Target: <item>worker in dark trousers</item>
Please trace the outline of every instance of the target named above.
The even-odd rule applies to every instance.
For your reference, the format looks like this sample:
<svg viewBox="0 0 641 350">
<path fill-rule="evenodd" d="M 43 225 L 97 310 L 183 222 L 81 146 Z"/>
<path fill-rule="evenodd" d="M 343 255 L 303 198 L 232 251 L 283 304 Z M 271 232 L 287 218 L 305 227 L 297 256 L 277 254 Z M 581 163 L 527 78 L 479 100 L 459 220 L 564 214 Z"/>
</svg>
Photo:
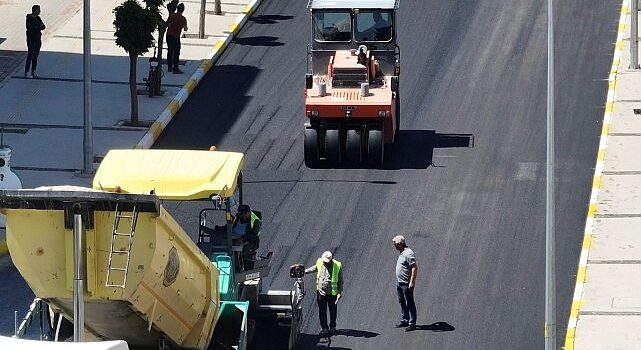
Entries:
<svg viewBox="0 0 641 350">
<path fill-rule="evenodd" d="M 26 37 L 28 53 L 25 65 L 24 76 L 26 77 L 33 78 L 37 77 L 36 72 L 37 66 L 37 62 L 42 43 L 41 38 L 41 31 L 45 29 L 45 25 L 39 15 L 41 10 L 39 5 L 33 5 L 31 13 L 26 15 Z"/>
<path fill-rule="evenodd" d="M 333 259 L 332 252 L 325 251 L 317 261 L 315 265 L 305 270 L 305 273 L 309 273 L 316 272 L 317 303 L 319 308 L 319 318 L 321 326 L 321 330 L 319 336 L 324 337 L 328 337 L 334 334 L 336 330 L 337 304 L 342 296 L 343 288 L 342 265 L 340 261 Z M 327 309 L 329 309 L 330 317 L 330 321 L 328 326 L 327 319 Z"/>
<path fill-rule="evenodd" d="M 181 45 L 181 41 L 180 39 L 182 30 L 188 31 L 187 21 L 183 14 L 185 7 L 183 3 L 179 3 L 176 8 L 177 12 L 173 13 L 170 13 L 167 23 L 168 27 L 167 29 L 166 38 L 168 49 L 167 59 L 168 71 L 176 74 L 180 74 L 184 73 L 179 69 L 179 60 Z"/>
</svg>

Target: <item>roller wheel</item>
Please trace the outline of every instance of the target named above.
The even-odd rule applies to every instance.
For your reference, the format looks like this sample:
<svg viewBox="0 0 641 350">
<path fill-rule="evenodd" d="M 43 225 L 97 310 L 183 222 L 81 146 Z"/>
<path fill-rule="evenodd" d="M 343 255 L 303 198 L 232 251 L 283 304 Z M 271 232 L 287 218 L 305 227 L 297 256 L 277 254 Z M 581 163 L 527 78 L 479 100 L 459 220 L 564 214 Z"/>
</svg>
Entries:
<svg viewBox="0 0 641 350">
<path fill-rule="evenodd" d="M 305 165 L 311 168 L 317 166 L 319 160 L 318 137 L 317 130 L 313 129 L 304 129 L 304 151 Z"/>
<path fill-rule="evenodd" d="M 346 157 L 348 162 L 353 163 L 361 163 L 361 135 L 355 130 L 348 130 L 346 140 Z"/>
<path fill-rule="evenodd" d="M 377 167 L 382 166 L 383 162 L 384 152 L 384 145 L 383 132 L 380 130 L 369 130 L 368 135 L 368 164 Z"/>
<path fill-rule="evenodd" d="M 331 130 L 326 130 L 325 139 L 325 148 L 326 158 L 328 162 L 335 163 L 339 163 L 341 158 L 340 149 L 340 139 L 339 130 L 335 130 L 329 129 Z"/>
<path fill-rule="evenodd" d="M 396 106 L 396 111 L 395 122 L 396 124 L 395 135 L 398 135 L 400 129 L 401 117 L 401 111 L 400 100 L 400 96 L 397 95 Z"/>
</svg>

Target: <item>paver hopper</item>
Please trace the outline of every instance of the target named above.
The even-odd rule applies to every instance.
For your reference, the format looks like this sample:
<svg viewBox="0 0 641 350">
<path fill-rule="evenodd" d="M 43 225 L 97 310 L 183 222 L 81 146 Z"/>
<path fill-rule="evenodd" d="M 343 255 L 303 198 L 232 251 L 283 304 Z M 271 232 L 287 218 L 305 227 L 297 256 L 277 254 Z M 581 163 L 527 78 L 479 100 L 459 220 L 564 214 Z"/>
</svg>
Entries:
<svg viewBox="0 0 641 350">
<path fill-rule="evenodd" d="M 0 191 L 0 207 L 7 218 L 7 242 L 13 262 L 37 297 L 46 300 L 52 309 L 69 320 L 73 319 L 74 309 L 74 233 L 81 230 L 84 291 L 85 330 L 98 339 L 123 339 L 133 348 L 225 349 L 229 348 L 244 349 L 247 343 L 248 321 L 252 309 L 266 309 L 259 302 L 261 277 L 266 273 L 269 259 L 256 270 L 245 271 L 235 265 L 235 246 L 223 244 L 222 250 L 210 245 L 204 254 L 162 205 L 164 200 L 210 200 L 215 209 L 223 209 L 229 224 L 231 219 L 232 197 L 239 192 L 243 154 L 224 152 L 162 150 L 112 150 L 107 154 L 95 176 L 92 189 L 66 186 L 28 190 Z M 292 316 L 292 295 L 287 290 L 286 297 L 270 301 L 273 306 Z"/>
</svg>

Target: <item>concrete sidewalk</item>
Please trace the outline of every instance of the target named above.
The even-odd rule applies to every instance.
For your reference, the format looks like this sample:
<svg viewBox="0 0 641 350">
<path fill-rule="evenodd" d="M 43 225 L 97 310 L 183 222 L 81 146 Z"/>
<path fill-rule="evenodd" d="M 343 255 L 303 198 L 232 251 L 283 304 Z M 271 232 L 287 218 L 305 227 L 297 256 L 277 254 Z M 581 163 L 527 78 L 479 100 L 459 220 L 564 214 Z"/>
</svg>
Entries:
<svg viewBox="0 0 641 350">
<path fill-rule="evenodd" d="M 641 111 L 635 109 L 641 108 L 641 69 L 630 69 L 630 21 L 631 17 L 630 0 L 624 0 L 614 60 L 610 78 L 610 87 L 595 174 L 582 252 L 577 275 L 577 283 L 564 348 L 570 350 L 615 349 L 641 349 L 641 341 L 641 266 Z"/>
<path fill-rule="evenodd" d="M 0 11 L 3 15 L 3 25 L 0 29 L 0 126 L 4 131 L 4 143 L 12 148 L 11 168 L 21 177 L 24 189 L 47 185 L 67 184 L 91 186 L 91 178 L 78 176 L 83 164 L 83 113 L 82 0 L 59 1 L 53 0 L 38 1 L 42 10 L 41 17 L 47 28 L 43 33 L 43 43 L 38 62 L 38 79 L 23 78 L 25 51 L 25 15 L 31 12 L 31 3 L 14 0 L 0 1 Z M 198 39 L 200 2 L 187 2 L 185 13 L 189 29 L 182 41 L 181 68 L 186 74 L 164 73 L 162 84 L 163 96 L 150 98 L 145 95 L 138 95 L 140 121 L 147 121 L 152 127 L 122 127 L 122 122 L 130 119 L 130 102 L 128 81 L 129 63 L 127 53 L 115 44 L 112 10 L 124 0 L 92 0 L 91 5 L 92 61 L 92 113 L 94 136 L 94 157 L 102 157 L 112 148 L 150 147 L 198 83 L 260 3 L 260 0 L 230 0 L 222 2 L 222 15 L 214 15 L 213 1 L 207 1 L 205 24 L 205 39 Z M 144 57 L 140 57 L 137 66 L 137 80 L 141 85 L 148 72 L 148 58 L 153 54 L 153 49 Z M 0 231 L 0 254 L 6 253 L 4 232 Z M 163 18 L 168 15 L 163 8 Z"/>
</svg>

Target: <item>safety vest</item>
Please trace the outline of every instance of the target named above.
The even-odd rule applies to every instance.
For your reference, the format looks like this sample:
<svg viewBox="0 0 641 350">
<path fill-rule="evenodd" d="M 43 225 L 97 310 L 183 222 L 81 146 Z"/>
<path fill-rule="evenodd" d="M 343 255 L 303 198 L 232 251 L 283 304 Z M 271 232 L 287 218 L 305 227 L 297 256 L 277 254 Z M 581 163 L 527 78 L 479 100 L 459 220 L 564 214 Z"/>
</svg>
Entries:
<svg viewBox="0 0 641 350">
<path fill-rule="evenodd" d="M 342 265 L 340 261 L 333 259 L 332 262 L 331 279 L 330 283 L 331 289 L 331 295 L 336 296 L 338 293 L 338 282 L 340 270 Z M 316 263 L 317 273 L 317 286 L 319 286 L 321 281 L 322 275 L 322 269 L 324 268 L 324 264 L 321 258 L 319 258 Z"/>
<path fill-rule="evenodd" d="M 246 230 L 245 234 L 247 235 L 254 230 L 256 220 L 260 221 L 260 220 L 256 214 L 252 211 L 251 210 L 250 220 L 250 224 L 246 226 Z M 232 227 L 236 225 L 239 219 L 239 215 L 236 215 L 232 224 Z M 260 231 L 256 232 L 256 236 L 260 236 Z"/>
</svg>

